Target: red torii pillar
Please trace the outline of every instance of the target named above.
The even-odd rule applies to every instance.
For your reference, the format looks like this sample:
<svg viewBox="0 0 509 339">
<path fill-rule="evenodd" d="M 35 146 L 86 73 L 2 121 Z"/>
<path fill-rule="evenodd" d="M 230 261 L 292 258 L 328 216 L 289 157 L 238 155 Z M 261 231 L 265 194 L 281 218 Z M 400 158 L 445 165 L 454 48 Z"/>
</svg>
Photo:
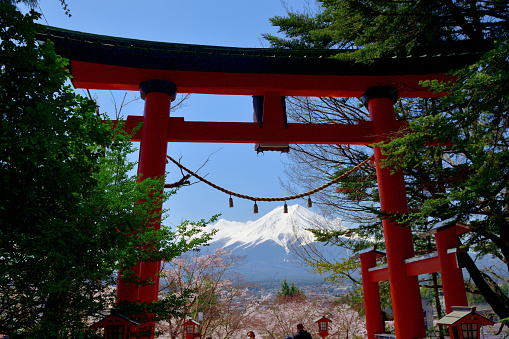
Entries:
<svg viewBox="0 0 509 339">
<path fill-rule="evenodd" d="M 383 219 L 383 226 L 389 275 L 389 279 L 395 323 L 396 337 L 402 339 L 425 338 L 426 334 L 419 285 L 417 276 L 408 276 L 402 260 L 414 257 L 414 249 L 411 229 L 398 224 L 394 221 L 389 219 Z M 396 87 L 383 87 L 375 87 L 368 89 L 362 97 L 363 102 L 368 108 L 370 117 L 373 122 L 377 141 L 383 141 L 388 139 L 390 133 L 397 131 L 398 127 L 395 119 L 394 104 L 399 96 Z M 375 161 L 381 208 L 382 212 L 395 213 L 408 213 L 405 184 L 403 174 L 401 170 L 391 175 L 390 169 L 381 168 L 380 164 L 383 157 L 379 148 L 374 148 Z"/>
<path fill-rule="evenodd" d="M 372 250 L 361 254 L 360 255 L 362 280 L 366 320 L 366 326 L 367 334 L 369 339 L 374 339 L 374 334 L 380 333 L 384 333 L 384 322 L 383 322 L 381 305 L 379 287 L 379 283 L 371 278 L 371 274 L 368 269 L 376 266 L 376 259 L 385 255 L 385 254 Z"/>
<path fill-rule="evenodd" d="M 448 313 L 452 312 L 454 307 L 467 307 L 468 305 L 462 271 L 457 262 L 458 244 L 458 235 L 468 232 L 468 229 L 457 225 L 447 225 L 436 227 L 421 236 L 435 235 L 437 251 L 435 255 L 410 258 L 403 261 L 408 275 L 415 276 L 437 272 L 441 274 L 446 309 Z M 389 280 L 388 265 L 380 266 L 376 266 L 376 259 L 385 256 L 385 253 L 373 249 L 360 254 L 361 268 L 363 282 L 364 300 L 368 338 L 373 339 L 375 334 L 382 333 L 384 328 L 381 315 L 382 310 L 381 307 L 378 282 Z"/>
<path fill-rule="evenodd" d="M 454 226 L 435 233 L 436 245 L 440 266 L 444 299 L 447 315 L 453 311 L 452 306 L 468 306 L 468 301 L 466 295 L 466 291 L 462 271 L 457 262 L 456 252 L 449 253 L 449 250 L 458 248 L 458 235 L 468 231 L 457 226 Z M 448 328 L 452 339 L 454 337 L 452 325 Z"/>
<path fill-rule="evenodd" d="M 458 235 L 469 231 L 456 226 L 454 226 L 435 233 L 436 247 L 440 265 L 440 272 L 442 280 L 444 299 L 446 309 L 446 313 L 452 312 L 452 306 L 468 306 L 468 301 L 466 295 L 466 291 L 462 271 L 457 262 L 456 252 L 448 252 L 452 249 L 457 249 L 459 244 L 458 241 Z"/>
<path fill-rule="evenodd" d="M 138 174 L 142 174 L 141 180 L 148 178 L 160 178 L 165 175 L 168 135 L 168 126 L 171 102 L 174 100 L 177 90 L 175 84 L 167 81 L 159 80 L 149 80 L 140 84 L 140 95 L 145 100 L 143 125 L 141 126 L 142 132 L 139 154 Z M 155 279 L 155 284 L 137 287 L 134 283 L 127 283 L 121 278 L 118 279 L 117 290 L 117 301 L 143 302 L 150 303 L 158 300 L 159 280 L 156 276 L 160 269 L 160 262 L 141 262 L 130 268 L 142 279 Z M 160 216 L 154 226 L 154 229 L 160 229 Z M 162 205 L 154 206 L 154 210 L 162 210 Z M 154 322 L 143 325 L 154 326 Z"/>
</svg>

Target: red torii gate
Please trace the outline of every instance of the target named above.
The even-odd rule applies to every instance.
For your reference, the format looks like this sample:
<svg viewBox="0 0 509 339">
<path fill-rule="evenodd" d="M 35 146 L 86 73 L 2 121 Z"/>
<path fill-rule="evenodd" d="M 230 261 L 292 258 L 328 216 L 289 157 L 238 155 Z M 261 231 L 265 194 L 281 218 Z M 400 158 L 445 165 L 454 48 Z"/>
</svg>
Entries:
<svg viewBox="0 0 509 339">
<path fill-rule="evenodd" d="M 445 303 L 447 313 L 452 312 L 454 306 L 468 306 L 462 271 L 458 264 L 456 255 L 458 251 L 458 235 L 468 232 L 468 230 L 458 225 L 444 225 L 434 229 L 425 235 L 434 234 L 436 242 L 436 251 L 420 257 L 408 257 L 401 261 L 400 267 L 407 276 L 416 276 L 440 271 L 441 276 Z M 373 339 L 375 334 L 382 334 L 384 330 L 384 325 L 380 314 L 382 310 L 378 283 L 382 281 L 391 281 L 389 265 L 383 265 L 377 266 L 376 260 L 387 255 L 373 248 L 358 255 L 361 262 L 361 268 L 368 337 Z M 394 304 L 394 296 L 399 297 L 399 293 L 395 295 L 391 294 Z M 396 312 L 394 308 L 394 318 L 396 322 Z M 391 285 L 391 293 L 393 289 Z"/>
<path fill-rule="evenodd" d="M 405 123 L 395 120 L 393 105 L 399 97 L 428 97 L 439 96 L 419 86 L 419 81 L 428 79 L 451 80 L 446 74 L 449 70 L 476 61 L 487 47 L 466 45 L 462 43 L 425 51 L 421 54 L 376 60 L 370 66 L 332 58 L 340 50 L 288 50 L 236 48 L 160 43 L 95 35 L 54 28 L 38 35 L 40 40 L 51 39 L 58 53 L 69 59 L 75 88 L 106 90 L 139 90 L 145 101 L 144 117 L 128 117 L 126 129 L 144 123 L 132 141 L 140 141 L 140 155 L 138 171 L 145 177 L 160 177 L 164 175 L 168 142 L 297 143 L 322 144 L 350 144 L 367 145 L 384 140 Z M 383 223 L 388 265 L 385 273 L 390 283 L 395 321 L 396 336 L 401 339 L 422 338 L 426 337 L 417 276 L 407 272 L 404 260 L 415 257 L 411 231 L 409 227 L 402 227 L 386 218 Z M 187 122 L 182 118 L 169 117 L 171 101 L 175 98 L 177 88 L 184 93 L 195 93 L 264 96 L 262 124 L 231 122 Z M 281 98 L 285 96 L 310 96 L 361 97 L 369 111 L 371 121 L 350 125 L 299 124 L 285 123 L 286 118 Z M 391 213 L 408 213 L 403 172 L 391 175 L 389 169 L 380 168 L 382 156 L 379 148 L 374 148 L 375 162 L 382 210 Z M 118 279 L 117 300 L 149 302 L 157 300 L 158 285 L 138 287 Z M 381 312 L 376 306 L 376 293 L 365 294 L 368 332 L 370 338 L 380 332 Z M 142 262 L 133 269 L 141 277 L 155 277 L 160 268 L 160 262 Z M 371 279 L 370 284 L 378 284 L 377 279 Z"/>
</svg>

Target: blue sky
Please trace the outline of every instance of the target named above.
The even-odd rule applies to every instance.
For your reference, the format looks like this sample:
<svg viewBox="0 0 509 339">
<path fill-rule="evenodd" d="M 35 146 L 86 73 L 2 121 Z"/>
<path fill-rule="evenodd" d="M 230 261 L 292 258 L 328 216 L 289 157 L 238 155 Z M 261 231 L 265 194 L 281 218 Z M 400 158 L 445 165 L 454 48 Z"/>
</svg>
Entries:
<svg viewBox="0 0 509 339">
<path fill-rule="evenodd" d="M 283 3 L 278 0 L 242 0 L 194 1 L 152 0 L 144 2 L 138 1 L 106 1 L 102 0 L 68 1 L 71 17 L 66 16 L 58 0 L 42 0 L 39 5 L 44 15 L 40 22 L 53 26 L 90 33 L 154 41 L 238 47 L 266 47 L 261 38 L 261 33 L 277 34 L 277 29 L 270 25 L 269 18 L 286 13 Z M 208 159 L 207 164 L 198 172 L 216 184 L 239 193 L 253 196 L 272 197 L 288 196 L 280 184 L 280 179 L 285 180 L 284 167 L 287 155 L 271 152 L 256 155 L 253 144 L 198 144 L 168 143 L 168 154 L 175 158 L 181 158 L 181 163 L 195 171 Z M 183 220 L 193 220 L 206 219 L 215 214 L 222 213 L 221 218 L 237 221 L 254 220 L 284 203 L 258 202 L 260 214 L 252 214 L 253 202 L 234 198 L 235 208 L 228 208 L 228 196 L 202 183 L 198 183 L 181 189 L 168 202 L 169 216 L 165 224 L 174 225 Z M 186 107 L 171 113 L 171 116 L 181 116 L 188 120 L 225 121 L 252 121 L 252 97 L 236 96 L 201 95 L 195 94 L 186 102 Z M 102 112 L 114 113 L 111 93 L 102 91 L 94 91 L 92 96 L 97 96 Z M 143 102 L 139 100 L 128 106 L 121 112 L 125 115 L 143 115 Z M 180 171 L 173 164 L 167 164 L 168 182 L 180 180 Z M 303 9 L 306 4 L 305 0 L 288 0 L 285 5 L 297 10 Z M 118 102 L 122 100 L 123 93 L 112 93 Z M 301 199 L 287 202 L 305 205 L 305 200 Z M 127 94 L 129 98 L 136 98 L 137 92 Z"/>
</svg>

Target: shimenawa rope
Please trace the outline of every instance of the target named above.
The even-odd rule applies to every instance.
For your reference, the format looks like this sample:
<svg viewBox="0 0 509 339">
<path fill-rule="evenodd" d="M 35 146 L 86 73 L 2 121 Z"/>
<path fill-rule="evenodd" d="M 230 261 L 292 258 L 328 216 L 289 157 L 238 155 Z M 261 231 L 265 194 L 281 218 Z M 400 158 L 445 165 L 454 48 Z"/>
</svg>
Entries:
<svg viewBox="0 0 509 339">
<path fill-rule="evenodd" d="M 195 177 L 199 180 L 220 191 L 233 196 L 240 198 L 257 202 L 258 201 L 281 201 L 292 200 L 308 196 L 318 192 L 343 179 L 363 166 L 371 160 L 373 156 L 370 157 L 360 163 L 353 168 L 334 179 L 314 189 L 300 194 L 284 197 L 272 197 L 268 198 L 260 197 L 256 197 L 245 195 L 230 191 L 215 184 L 202 177 L 184 166 L 171 157 L 167 155 L 167 158 L 177 165 L 180 168 L 184 170 Z"/>
</svg>

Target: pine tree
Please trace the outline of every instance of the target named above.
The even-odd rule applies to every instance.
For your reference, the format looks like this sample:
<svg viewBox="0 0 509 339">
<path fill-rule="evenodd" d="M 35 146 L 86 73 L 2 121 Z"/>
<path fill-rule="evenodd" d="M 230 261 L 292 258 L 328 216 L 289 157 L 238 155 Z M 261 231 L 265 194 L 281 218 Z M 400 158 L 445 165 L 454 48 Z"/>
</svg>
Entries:
<svg viewBox="0 0 509 339">
<path fill-rule="evenodd" d="M 294 297 L 300 298 L 305 297 L 305 296 L 301 289 L 293 282 L 290 285 L 286 279 L 284 279 L 281 283 L 280 288 L 276 294 L 279 297 L 284 298 L 282 299 L 289 298 L 296 298 Z"/>
</svg>

